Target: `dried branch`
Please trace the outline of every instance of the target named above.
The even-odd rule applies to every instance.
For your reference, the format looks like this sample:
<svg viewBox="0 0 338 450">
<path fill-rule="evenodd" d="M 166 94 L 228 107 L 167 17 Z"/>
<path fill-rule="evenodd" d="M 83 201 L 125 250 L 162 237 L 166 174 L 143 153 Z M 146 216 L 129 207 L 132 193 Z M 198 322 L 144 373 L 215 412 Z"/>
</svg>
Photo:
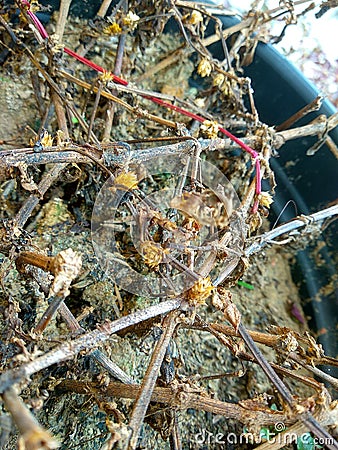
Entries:
<svg viewBox="0 0 338 450">
<path fill-rule="evenodd" d="M 175 409 L 184 409 L 191 408 L 221 415 L 230 419 L 235 419 L 245 424 L 251 421 L 258 422 L 264 426 L 272 425 L 280 421 L 290 425 L 294 421 L 282 413 L 268 409 L 264 411 L 252 411 L 234 403 L 223 402 L 209 396 L 203 391 L 203 395 L 196 393 L 194 389 L 184 384 L 170 387 L 155 387 L 151 396 L 151 401 L 166 404 Z M 115 382 L 110 382 L 107 386 L 101 387 L 96 383 L 86 383 L 74 380 L 65 380 L 58 384 L 56 388 L 58 392 L 72 392 L 87 395 L 91 392 L 97 392 L 104 395 L 120 398 L 126 398 L 137 399 L 141 391 L 141 387 L 137 385 L 126 385 Z"/>
<path fill-rule="evenodd" d="M 103 0 L 98 12 L 97 11 L 97 16 L 102 17 L 104 17 L 106 14 L 108 10 L 110 5 L 112 2 L 112 0 Z"/>
<path fill-rule="evenodd" d="M 42 428 L 28 408 L 17 394 L 13 388 L 9 388 L 1 394 L 6 408 L 11 414 L 14 421 L 20 433 L 19 444 L 20 445 L 27 450 L 51 449 L 55 449 L 59 447 L 59 445 L 54 439 L 51 434 Z"/>
<path fill-rule="evenodd" d="M 322 104 L 323 97 L 319 95 L 311 102 L 298 111 L 285 121 L 281 124 L 275 127 L 275 130 L 278 132 L 285 130 L 289 128 L 296 122 L 308 114 L 315 111 L 319 110 Z"/>
<path fill-rule="evenodd" d="M 259 251 L 268 244 L 278 244 L 278 241 L 275 241 L 276 238 L 284 234 L 288 234 L 288 240 L 298 233 L 294 230 L 296 230 L 303 227 L 306 231 L 306 226 L 314 222 L 321 222 L 330 217 L 334 216 L 338 214 L 338 204 L 331 207 L 318 212 L 308 216 L 301 216 L 290 221 L 284 224 L 279 226 L 272 230 L 267 232 L 262 235 L 255 238 L 255 242 L 250 245 L 245 251 L 246 256 L 249 256 Z"/>
<path fill-rule="evenodd" d="M 58 18 L 56 26 L 56 33 L 61 43 L 63 36 L 69 10 L 70 6 L 72 0 L 61 0 Z"/>
<path fill-rule="evenodd" d="M 276 148 L 282 147 L 282 142 L 294 139 L 297 139 L 305 136 L 309 136 L 320 135 L 333 129 L 338 126 L 338 112 L 327 118 L 326 116 L 322 115 L 317 118 L 307 125 L 300 127 L 291 129 L 277 133 L 278 138 L 284 140 L 280 143 L 276 142 Z"/>
<path fill-rule="evenodd" d="M 177 128 L 176 122 L 170 121 L 150 113 L 142 109 L 137 107 L 133 107 L 126 102 L 107 91 L 102 90 L 101 95 L 106 98 L 115 102 L 123 107 L 134 115 L 145 118 L 149 120 L 153 121 L 165 126 L 175 129 Z M 88 90 L 91 89 L 91 85 L 83 81 L 64 71 L 59 71 L 60 75 L 65 78 Z M 98 88 L 94 87 L 93 90 L 97 94 Z"/>
<path fill-rule="evenodd" d="M 176 327 L 178 314 L 174 311 L 165 318 L 163 324 L 163 332 L 158 342 L 157 343 L 147 370 L 142 382 L 141 388 L 135 402 L 129 424 L 131 431 L 130 439 L 128 445 L 129 450 L 134 450 L 136 447 L 139 435 L 148 406 L 150 402 L 163 359 L 173 333 Z"/>
<path fill-rule="evenodd" d="M 32 375 L 37 372 L 52 365 L 69 359 L 76 355 L 83 350 L 87 351 L 97 347 L 109 339 L 110 335 L 116 332 L 146 320 L 169 312 L 179 308 L 182 303 L 180 299 L 173 299 L 150 307 L 143 310 L 140 310 L 111 322 L 109 321 L 103 324 L 96 330 L 89 332 L 78 338 L 69 341 L 33 360 L 16 368 L 5 371 L 0 375 L 0 391 L 1 393 L 8 389 L 15 384 L 27 379 Z"/>
</svg>

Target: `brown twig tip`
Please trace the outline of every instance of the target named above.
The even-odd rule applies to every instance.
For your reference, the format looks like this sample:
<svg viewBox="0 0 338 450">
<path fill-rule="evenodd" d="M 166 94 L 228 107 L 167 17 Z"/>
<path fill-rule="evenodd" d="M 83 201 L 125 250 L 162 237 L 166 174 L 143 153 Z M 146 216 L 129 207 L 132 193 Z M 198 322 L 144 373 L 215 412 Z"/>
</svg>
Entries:
<svg viewBox="0 0 338 450">
<path fill-rule="evenodd" d="M 58 448 L 59 444 L 54 439 L 49 432 L 44 429 L 38 422 L 27 407 L 22 400 L 17 394 L 14 388 L 9 388 L 4 392 L 2 396 L 6 409 L 10 412 L 15 423 L 20 433 L 19 444 L 18 448 L 28 450 L 42 450 L 40 449 L 50 450 Z"/>
<path fill-rule="evenodd" d="M 72 282 L 78 275 L 81 269 L 82 265 L 81 255 L 75 252 L 71 248 L 66 250 L 62 251 L 57 255 L 55 256 L 53 265 L 55 278 L 52 286 L 50 290 L 50 296 L 59 296 L 61 295 L 65 297 L 69 295 L 69 288 Z"/>
<path fill-rule="evenodd" d="M 235 330 L 236 334 L 238 332 L 238 328 L 241 321 L 241 315 L 236 305 L 232 301 L 232 296 L 230 291 L 225 289 L 219 286 L 213 297 L 212 302 L 213 306 L 219 310 L 224 314 L 224 318 L 229 321 Z"/>
<path fill-rule="evenodd" d="M 81 255 L 69 248 L 59 253 L 53 257 L 49 257 L 45 255 L 33 252 L 21 252 L 16 261 L 17 270 L 21 273 L 25 271 L 25 265 L 31 265 L 40 268 L 53 274 L 55 278 L 50 290 L 49 296 L 61 296 L 65 297 L 69 295 L 69 288 L 72 282 L 78 275 L 82 266 Z"/>
</svg>

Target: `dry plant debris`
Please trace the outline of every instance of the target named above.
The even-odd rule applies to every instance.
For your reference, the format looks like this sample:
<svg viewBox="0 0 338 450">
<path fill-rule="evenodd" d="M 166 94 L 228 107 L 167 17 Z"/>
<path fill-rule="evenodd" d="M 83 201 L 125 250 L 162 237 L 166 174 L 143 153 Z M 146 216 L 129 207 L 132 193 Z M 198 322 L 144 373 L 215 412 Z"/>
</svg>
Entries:
<svg viewBox="0 0 338 450">
<path fill-rule="evenodd" d="M 0 448 L 49 449 L 53 448 L 126 449 L 146 448 L 199 449 L 201 430 L 248 438 L 235 448 L 282 448 L 308 431 L 328 449 L 338 449 L 334 436 L 338 407 L 324 383 L 338 389 L 338 380 L 320 370 L 319 365 L 338 366 L 338 361 L 326 354 L 309 332 L 283 257 L 274 250 L 267 251 L 271 264 L 281 264 L 285 273 L 273 278 L 262 250 L 274 244 L 284 245 L 321 231 L 322 223 L 338 214 L 338 204 L 263 232 L 274 196 L 274 175 L 268 161 L 287 141 L 304 136 L 318 136 L 318 144 L 307 152 L 311 157 L 325 142 L 335 155 L 338 151 L 328 132 L 338 125 L 338 115 L 318 119 L 302 127 L 290 128 L 297 120 L 320 107 L 320 97 L 274 129 L 260 121 L 249 79 L 241 76 L 241 68 L 252 61 L 258 41 L 269 42 L 269 22 L 281 17 L 286 27 L 297 22 L 296 2 L 283 0 L 274 10 L 260 11 L 257 0 L 238 24 L 228 29 L 203 4 L 181 1 L 103 1 L 95 17 L 87 21 L 69 18 L 70 0 L 61 0 L 60 11 L 44 26 L 38 16 L 49 11 L 34 0 L 1 3 L 1 75 L 8 115 L 4 116 L 0 154 L 1 350 L 0 390 L 2 401 Z M 276 287 L 282 308 L 260 302 L 280 280 L 291 289 Z M 312 2 L 300 14 L 317 7 L 319 17 L 337 2 Z M 279 433 L 280 440 L 261 444 L 262 430 Z M 209 45 L 220 40 L 224 55 L 219 61 L 209 50 Z M 200 90 L 188 86 L 191 78 L 199 79 Z M 270 191 L 262 191 L 262 178 L 270 181 Z M 298 323 L 286 312 L 287 298 L 291 296 L 289 307 Z M 216 442 L 208 440 L 208 448 L 223 448 Z M 257 282 L 255 286 L 240 280 L 246 276 Z"/>
</svg>

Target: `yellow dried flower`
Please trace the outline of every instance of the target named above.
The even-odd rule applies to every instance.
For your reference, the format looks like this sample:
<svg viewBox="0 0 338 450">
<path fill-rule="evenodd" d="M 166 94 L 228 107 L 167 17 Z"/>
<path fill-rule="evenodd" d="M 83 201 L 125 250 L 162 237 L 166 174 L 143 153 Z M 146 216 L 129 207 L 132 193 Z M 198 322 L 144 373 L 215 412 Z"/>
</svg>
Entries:
<svg viewBox="0 0 338 450">
<path fill-rule="evenodd" d="M 195 306 L 205 304 L 205 300 L 209 297 L 214 288 L 211 281 L 210 276 L 204 278 L 200 278 L 187 292 L 187 298 L 190 304 Z"/>
<path fill-rule="evenodd" d="M 220 87 L 220 89 L 224 96 L 229 97 L 231 93 L 231 89 L 229 84 L 225 81 Z"/>
<path fill-rule="evenodd" d="M 219 127 L 218 123 L 215 121 L 205 120 L 202 124 L 201 126 L 201 130 L 202 134 L 208 138 L 213 139 L 217 138 Z"/>
<path fill-rule="evenodd" d="M 118 23 L 114 22 L 112 24 L 108 26 L 103 29 L 103 33 L 109 35 L 116 35 L 121 33 L 122 31 L 122 29 Z"/>
<path fill-rule="evenodd" d="M 45 147 L 51 147 L 53 144 L 53 137 L 49 134 L 47 130 L 44 130 L 43 134 L 44 135 L 40 136 L 40 141 L 44 148 Z"/>
<path fill-rule="evenodd" d="M 183 18 L 185 23 L 190 23 L 188 24 L 196 25 L 201 22 L 203 21 L 203 17 L 201 13 L 199 11 L 193 10 L 190 15 L 187 15 Z"/>
<path fill-rule="evenodd" d="M 136 173 L 132 172 L 121 172 L 114 180 L 114 186 L 109 189 L 114 190 L 115 190 L 118 185 L 119 190 L 120 188 L 127 190 L 132 189 L 136 189 L 137 187 L 138 181 Z"/>
<path fill-rule="evenodd" d="M 114 77 L 112 73 L 108 71 L 104 70 L 103 70 L 102 74 L 99 77 L 102 82 L 107 83 L 113 80 Z"/>
<path fill-rule="evenodd" d="M 200 61 L 200 62 L 197 69 L 197 73 L 202 77 L 205 77 L 210 75 L 212 71 L 212 67 L 211 64 L 208 59 L 204 58 Z"/>
<path fill-rule="evenodd" d="M 204 99 L 200 97 L 199 97 L 194 100 L 195 105 L 199 108 L 204 108 L 205 106 L 205 99 Z"/>
<path fill-rule="evenodd" d="M 168 251 L 163 249 L 160 244 L 150 241 L 145 241 L 141 243 L 140 248 L 140 252 L 143 259 L 146 264 L 151 268 L 155 268 L 161 263 L 162 263 L 165 255 Z"/>
<path fill-rule="evenodd" d="M 219 73 L 213 78 L 213 86 L 215 86 L 220 87 L 223 83 L 225 79 L 225 76 L 223 74 Z"/>
<path fill-rule="evenodd" d="M 265 207 L 269 208 L 271 204 L 272 202 L 273 204 L 273 199 L 271 195 L 267 192 L 261 192 L 258 196 L 259 204 Z"/>
<path fill-rule="evenodd" d="M 126 16 L 122 18 L 122 23 L 131 31 L 135 29 L 137 25 L 137 23 L 140 19 L 140 17 L 136 14 L 131 11 L 129 11 Z"/>
<path fill-rule="evenodd" d="M 57 130 L 56 132 L 56 136 L 57 144 L 58 146 L 62 146 L 64 144 L 65 140 L 65 135 L 63 131 L 61 130 Z"/>
<path fill-rule="evenodd" d="M 37 0 L 31 0 L 29 10 L 33 13 L 35 13 L 41 10 L 41 6 Z"/>
<path fill-rule="evenodd" d="M 177 225 L 173 222 L 166 218 L 162 217 L 161 213 L 160 213 L 157 211 L 152 211 L 152 220 L 153 222 L 158 224 L 161 227 L 169 231 L 172 231 L 177 229 Z"/>
</svg>

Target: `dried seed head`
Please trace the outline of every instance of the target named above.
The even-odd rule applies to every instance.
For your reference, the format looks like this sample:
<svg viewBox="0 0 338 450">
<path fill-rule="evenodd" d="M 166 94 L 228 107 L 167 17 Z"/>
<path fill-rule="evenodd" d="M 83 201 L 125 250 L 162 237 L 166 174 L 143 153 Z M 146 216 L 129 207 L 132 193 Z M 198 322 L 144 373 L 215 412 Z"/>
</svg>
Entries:
<svg viewBox="0 0 338 450">
<path fill-rule="evenodd" d="M 104 83 L 107 83 L 113 80 L 114 77 L 112 73 L 108 71 L 104 70 L 100 76 L 99 75 L 100 80 Z"/>
<path fill-rule="evenodd" d="M 138 15 L 131 11 L 129 11 L 126 16 L 122 18 L 122 23 L 131 31 L 135 29 L 140 18 Z"/>
<path fill-rule="evenodd" d="M 145 241 L 141 243 L 140 247 L 140 251 L 141 255 L 144 260 L 145 263 L 151 268 L 156 268 L 159 264 L 163 262 L 164 257 L 167 252 L 167 251 L 162 248 L 161 245 L 151 241 Z"/>
<path fill-rule="evenodd" d="M 224 83 L 225 77 L 222 73 L 218 73 L 213 79 L 213 85 L 219 87 Z"/>
<path fill-rule="evenodd" d="M 204 136 L 211 139 L 216 139 L 218 134 L 219 128 L 219 126 L 217 122 L 215 121 L 205 120 L 201 126 L 201 131 Z"/>
<path fill-rule="evenodd" d="M 204 58 L 200 61 L 200 62 L 197 69 L 197 73 L 202 77 L 205 77 L 210 75 L 212 71 L 212 67 L 208 59 Z"/>
<path fill-rule="evenodd" d="M 200 278 L 187 292 L 187 296 L 189 303 L 195 306 L 205 304 L 205 300 L 209 297 L 214 288 L 211 281 L 210 277 L 209 276 L 205 278 Z"/>
<path fill-rule="evenodd" d="M 184 23 L 187 23 L 192 25 L 196 25 L 201 22 L 203 21 L 203 17 L 201 13 L 199 11 L 193 10 L 191 13 L 191 14 L 186 15 L 183 19 Z"/>
<path fill-rule="evenodd" d="M 81 255 L 70 248 L 69 249 L 62 251 L 54 257 L 53 266 L 53 270 L 55 277 L 48 296 L 61 296 L 61 295 L 65 297 L 69 295 L 69 288 L 73 280 L 77 277 L 80 272 L 82 266 L 82 262 Z"/>
<path fill-rule="evenodd" d="M 41 144 L 45 147 L 49 147 L 53 145 L 53 137 L 49 134 L 47 130 L 44 130 L 43 135 L 40 139 Z"/>
<path fill-rule="evenodd" d="M 122 28 L 121 27 L 118 23 L 114 22 L 113 23 L 103 29 L 103 33 L 109 35 L 117 35 L 121 33 L 122 32 Z"/>
<path fill-rule="evenodd" d="M 137 187 L 138 181 L 136 173 L 132 172 L 126 172 L 122 171 L 114 180 L 114 186 L 110 189 L 114 191 L 117 187 L 120 189 L 130 190 L 131 189 L 136 189 Z"/>
<path fill-rule="evenodd" d="M 271 195 L 267 192 L 261 192 L 258 196 L 259 203 L 260 205 L 265 207 L 268 208 L 270 207 L 271 203 L 273 203 L 273 199 Z"/>
</svg>

